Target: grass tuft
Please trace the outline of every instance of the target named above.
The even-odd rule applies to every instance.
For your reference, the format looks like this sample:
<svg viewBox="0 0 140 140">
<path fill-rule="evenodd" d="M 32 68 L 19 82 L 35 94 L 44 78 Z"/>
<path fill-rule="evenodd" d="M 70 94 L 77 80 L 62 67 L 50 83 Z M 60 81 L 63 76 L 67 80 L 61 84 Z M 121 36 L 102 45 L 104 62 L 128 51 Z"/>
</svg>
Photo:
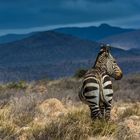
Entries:
<svg viewBox="0 0 140 140">
<path fill-rule="evenodd" d="M 124 112 L 124 113 L 119 116 L 120 118 L 121 119 L 129 117 L 133 115 L 140 116 L 140 108 L 139 104 L 135 104 L 131 107 L 127 108 Z"/>
<path fill-rule="evenodd" d="M 89 113 L 85 107 L 81 108 L 82 109 L 72 108 L 71 110 L 68 114 L 61 118 L 50 121 L 50 123 L 46 124 L 45 128 L 42 129 L 44 130 L 39 130 L 38 132 L 38 128 L 33 132 L 36 139 L 41 140 L 49 139 L 50 140 L 84 140 L 88 138 L 89 136 L 94 137 L 99 135 L 101 136 L 105 136 L 112 135 L 115 133 L 117 126 L 117 125 L 111 122 L 100 121 L 98 120 L 94 122 L 90 119 Z"/>
</svg>

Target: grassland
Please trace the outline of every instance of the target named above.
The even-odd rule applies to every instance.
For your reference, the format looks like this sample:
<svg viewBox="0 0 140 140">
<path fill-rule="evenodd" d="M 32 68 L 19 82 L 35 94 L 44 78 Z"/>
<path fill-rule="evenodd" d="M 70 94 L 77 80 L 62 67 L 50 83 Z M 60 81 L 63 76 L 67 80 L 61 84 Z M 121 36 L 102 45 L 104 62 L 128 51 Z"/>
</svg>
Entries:
<svg viewBox="0 0 140 140">
<path fill-rule="evenodd" d="M 50 81 L 51 80 L 42 80 L 34 82 L 27 83 L 23 81 L 16 83 L 9 83 L 0 85 L 0 139 L 5 140 L 139 140 L 140 136 L 140 74 L 126 75 L 121 81 L 114 81 L 113 87 L 115 92 L 114 95 L 113 105 L 111 115 L 111 121 L 107 122 L 98 120 L 93 122 L 90 118 L 89 108 L 85 105 L 79 101 L 78 94 L 79 89 L 81 85 L 81 79 L 72 78 L 68 78 Z"/>
</svg>

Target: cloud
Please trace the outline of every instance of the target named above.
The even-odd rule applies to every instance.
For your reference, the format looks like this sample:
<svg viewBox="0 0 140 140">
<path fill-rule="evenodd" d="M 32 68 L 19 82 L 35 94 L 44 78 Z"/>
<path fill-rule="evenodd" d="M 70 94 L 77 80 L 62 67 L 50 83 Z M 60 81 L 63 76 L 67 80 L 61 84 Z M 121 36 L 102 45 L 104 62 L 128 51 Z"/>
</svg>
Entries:
<svg viewBox="0 0 140 140">
<path fill-rule="evenodd" d="M 76 24 L 76 25 L 84 23 L 100 23 L 106 21 L 106 22 L 115 24 L 116 23 L 124 25 L 124 23 L 129 25 L 133 24 L 135 27 L 137 21 L 140 14 L 140 1 L 138 0 L 104 0 L 27 0 L 29 1 L 21 0 L 0 0 L 0 27 L 1 31 L 7 30 L 19 29 L 17 30 L 26 29 L 30 29 L 50 26 L 63 25 L 68 25 L 66 24 L 72 25 Z M 124 22 L 128 20 L 128 23 Z"/>
<path fill-rule="evenodd" d="M 88 1 L 96 3 L 106 3 L 116 1 L 114 0 L 87 0 Z M 85 0 L 85 1 L 86 1 L 86 0 Z"/>
</svg>

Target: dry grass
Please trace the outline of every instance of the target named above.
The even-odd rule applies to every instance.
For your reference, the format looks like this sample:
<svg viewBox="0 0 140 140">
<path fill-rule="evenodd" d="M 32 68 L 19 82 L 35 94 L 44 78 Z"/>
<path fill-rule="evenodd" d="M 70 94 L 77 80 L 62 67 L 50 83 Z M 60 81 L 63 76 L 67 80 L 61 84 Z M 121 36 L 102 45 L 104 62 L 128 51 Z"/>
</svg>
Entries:
<svg viewBox="0 0 140 140">
<path fill-rule="evenodd" d="M 82 140 L 86 139 L 90 136 L 99 136 L 97 135 L 104 136 L 113 135 L 116 129 L 116 124 L 109 122 L 100 121 L 98 120 L 94 122 L 91 121 L 89 114 L 86 107 L 81 106 L 78 107 L 72 107 L 72 109 L 68 108 L 68 113 L 64 116 L 50 121 L 49 123 L 44 126 L 46 127 L 42 129 L 44 130 L 39 130 L 39 132 L 38 133 L 35 129 L 33 132 L 33 136 L 34 135 L 36 139 L 41 140 L 49 139 L 50 140 L 77 140 L 81 139 Z"/>
<path fill-rule="evenodd" d="M 78 105 L 66 104 L 61 104 L 60 107 L 61 110 L 58 110 L 60 102 L 59 100 L 55 99 L 55 106 L 53 100 L 50 99 L 46 101 L 48 101 L 50 108 L 47 105 L 46 110 L 49 114 L 49 115 L 45 114 L 45 112 L 39 112 L 36 108 L 35 114 L 37 115 L 33 117 L 30 118 L 32 119 L 28 122 L 23 119 L 22 121 L 17 118 L 11 117 L 11 108 L 5 107 L 2 113 L 2 109 L 0 115 L 0 121 L 1 126 L 0 129 L 0 137 L 3 139 L 15 139 L 20 137 L 24 137 L 24 139 L 49 140 L 83 140 L 99 137 L 102 138 L 115 139 L 115 138 L 123 140 L 133 138 L 135 138 L 134 131 L 129 128 L 134 128 L 139 132 L 139 128 L 135 128 L 136 127 L 134 125 L 140 118 L 139 114 L 136 114 L 138 113 L 135 109 L 132 103 L 131 111 L 136 113 L 134 114 L 130 115 L 126 115 L 126 111 L 127 109 L 121 114 L 120 115 L 116 121 L 111 120 L 113 121 L 107 122 L 98 120 L 94 122 L 91 120 L 89 115 L 90 113 L 88 108 L 86 105 L 82 105 L 79 103 Z M 48 110 L 51 108 L 51 109 L 50 113 Z M 129 122 L 125 121 L 127 120 L 131 121 Z M 27 120 L 28 118 L 30 116 L 27 116 Z M 53 106 L 53 108 L 50 107 Z"/>
<path fill-rule="evenodd" d="M 14 125 L 10 117 L 10 108 L 7 106 L 6 106 L 2 109 L 0 109 L 0 138 L 2 139 L 6 138 L 5 139 L 14 133 L 15 133 L 16 129 L 15 123 Z"/>
<path fill-rule="evenodd" d="M 85 105 L 80 102 L 77 96 L 78 91 L 81 85 L 81 80 L 76 79 L 72 78 L 67 79 L 63 79 L 52 81 L 43 81 L 28 83 L 23 82 L 14 84 L 9 86 L 9 84 L 0 86 L 0 138 L 6 140 L 59 140 L 139 140 L 140 134 L 140 98 L 139 91 L 140 75 L 133 75 L 124 78 L 120 81 L 114 83 L 115 94 L 114 95 L 114 101 L 112 111 L 112 118 L 110 122 L 100 121 L 98 120 L 94 122 L 90 119 L 90 115 L 89 108 Z"/>
<path fill-rule="evenodd" d="M 140 101 L 140 93 L 139 95 L 140 87 L 140 74 L 133 74 L 135 75 L 130 75 L 124 76 L 122 80 L 118 81 L 114 81 L 113 83 L 115 91 L 114 98 L 115 101 L 119 101 L 121 100 L 127 102 L 133 102 Z"/>
<path fill-rule="evenodd" d="M 133 115 L 140 116 L 140 104 L 138 103 L 136 103 L 131 106 L 127 108 L 126 109 L 123 113 L 123 114 L 120 115 L 120 118 L 123 118 L 121 119 L 132 116 Z"/>
</svg>

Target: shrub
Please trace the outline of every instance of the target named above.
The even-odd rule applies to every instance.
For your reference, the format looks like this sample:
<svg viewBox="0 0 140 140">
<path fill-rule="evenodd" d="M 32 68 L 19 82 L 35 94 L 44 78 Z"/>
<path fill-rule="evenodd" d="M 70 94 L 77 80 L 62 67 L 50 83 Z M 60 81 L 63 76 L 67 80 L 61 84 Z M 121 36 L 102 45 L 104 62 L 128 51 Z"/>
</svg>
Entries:
<svg viewBox="0 0 140 140">
<path fill-rule="evenodd" d="M 78 78 L 82 78 L 84 76 L 87 71 L 86 69 L 79 69 L 79 71 L 78 69 L 74 75 L 74 77 Z"/>
<path fill-rule="evenodd" d="M 25 81 L 21 81 L 17 82 L 12 82 L 8 84 L 7 85 L 8 88 L 11 89 L 26 89 L 27 87 L 27 85 Z"/>
</svg>

